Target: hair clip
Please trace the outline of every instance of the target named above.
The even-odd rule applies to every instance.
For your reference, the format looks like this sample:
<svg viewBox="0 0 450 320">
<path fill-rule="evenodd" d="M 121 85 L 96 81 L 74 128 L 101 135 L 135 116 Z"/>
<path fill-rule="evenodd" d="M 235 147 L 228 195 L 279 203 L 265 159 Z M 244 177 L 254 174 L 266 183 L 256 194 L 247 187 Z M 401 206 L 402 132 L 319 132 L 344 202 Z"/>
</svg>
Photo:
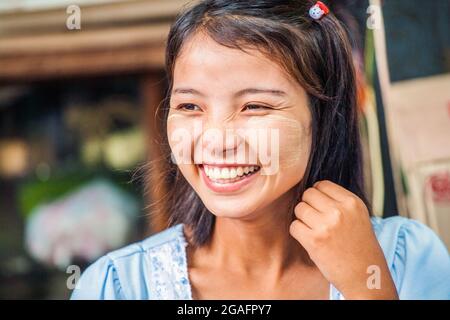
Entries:
<svg viewBox="0 0 450 320">
<path fill-rule="evenodd" d="M 323 3 L 321 1 L 317 1 L 315 5 L 310 8 L 309 13 L 310 17 L 316 20 L 318 20 L 322 18 L 323 16 L 327 15 L 330 11 L 328 7 Z"/>
</svg>

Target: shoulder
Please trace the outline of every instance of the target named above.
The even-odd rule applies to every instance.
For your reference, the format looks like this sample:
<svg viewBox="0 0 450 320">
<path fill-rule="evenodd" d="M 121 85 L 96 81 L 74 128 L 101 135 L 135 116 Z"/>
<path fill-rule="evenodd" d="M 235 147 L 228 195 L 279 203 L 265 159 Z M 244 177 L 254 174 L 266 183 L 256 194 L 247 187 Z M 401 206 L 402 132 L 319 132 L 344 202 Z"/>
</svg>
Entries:
<svg viewBox="0 0 450 320">
<path fill-rule="evenodd" d="M 173 264 L 176 260 L 184 258 L 184 247 L 186 244 L 183 232 L 183 224 L 178 224 L 163 231 L 155 234 L 142 241 L 134 243 L 120 249 L 112 251 L 101 257 L 89 266 L 81 275 L 72 294 L 71 299 L 151 299 L 155 294 L 156 287 L 151 285 L 156 276 L 162 272 L 172 272 L 168 269 L 173 268 Z M 181 263 L 185 261 L 177 261 Z"/>
<path fill-rule="evenodd" d="M 401 299 L 450 299 L 450 257 L 447 249 L 443 243 L 434 231 L 425 225 L 417 221 L 403 217 L 396 216 L 384 219 L 374 217 L 371 219 L 374 231 L 385 255 L 389 267 Z"/>
</svg>

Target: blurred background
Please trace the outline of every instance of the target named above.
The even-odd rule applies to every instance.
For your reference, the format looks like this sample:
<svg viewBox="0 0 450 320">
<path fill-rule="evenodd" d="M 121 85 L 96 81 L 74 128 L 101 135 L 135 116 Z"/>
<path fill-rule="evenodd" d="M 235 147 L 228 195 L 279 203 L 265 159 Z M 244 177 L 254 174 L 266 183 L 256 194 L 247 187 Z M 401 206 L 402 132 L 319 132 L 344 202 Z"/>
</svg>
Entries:
<svg viewBox="0 0 450 320">
<path fill-rule="evenodd" d="M 0 0 L 0 299 L 67 299 L 71 292 L 67 285 L 71 264 L 83 269 L 101 255 L 165 228 L 167 217 L 150 215 L 161 204 L 147 205 L 164 196 L 167 186 L 154 186 L 141 167 L 150 161 L 159 159 L 158 137 L 162 132 L 158 124 L 158 108 L 166 88 L 164 69 L 165 40 L 171 23 L 182 8 L 197 1 L 171 0 Z M 359 102 L 365 161 L 366 188 L 372 202 L 374 215 L 386 217 L 401 215 L 419 220 L 433 228 L 450 248 L 450 0 L 419 1 L 415 0 L 324 0 L 346 26 L 352 41 L 359 82 Z"/>
</svg>

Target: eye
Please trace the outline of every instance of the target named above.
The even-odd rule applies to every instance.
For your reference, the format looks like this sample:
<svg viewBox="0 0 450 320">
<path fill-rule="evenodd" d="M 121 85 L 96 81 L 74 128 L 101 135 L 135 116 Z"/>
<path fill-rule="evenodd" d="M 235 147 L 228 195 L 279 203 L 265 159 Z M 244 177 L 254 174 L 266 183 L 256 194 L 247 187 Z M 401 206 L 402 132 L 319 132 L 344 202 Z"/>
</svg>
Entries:
<svg viewBox="0 0 450 320">
<path fill-rule="evenodd" d="M 201 108 L 194 104 L 188 103 L 184 103 L 186 104 L 180 104 L 177 108 L 178 110 L 195 111 L 201 111 Z"/>
<path fill-rule="evenodd" d="M 253 111 L 268 110 L 273 109 L 267 106 L 255 104 L 248 104 L 250 105 L 246 105 L 243 109 L 243 111 L 250 110 L 248 111 Z"/>
</svg>

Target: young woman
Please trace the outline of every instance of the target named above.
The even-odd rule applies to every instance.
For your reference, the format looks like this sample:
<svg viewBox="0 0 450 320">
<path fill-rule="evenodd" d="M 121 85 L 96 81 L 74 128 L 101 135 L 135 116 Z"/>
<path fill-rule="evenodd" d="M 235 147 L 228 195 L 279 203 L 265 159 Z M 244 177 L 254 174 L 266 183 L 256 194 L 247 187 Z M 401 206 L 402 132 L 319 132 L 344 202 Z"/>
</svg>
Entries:
<svg viewBox="0 0 450 320">
<path fill-rule="evenodd" d="M 446 248 L 429 228 L 415 221 L 399 217 L 384 219 L 372 217 L 363 189 L 361 156 L 356 105 L 356 86 L 351 51 L 345 30 L 332 13 L 322 4 L 304 0 L 227 1 L 205 0 L 182 12 L 173 25 L 168 36 L 166 62 L 169 87 L 164 102 L 168 173 L 164 173 L 173 186 L 167 201 L 171 227 L 142 241 L 105 255 L 84 271 L 72 295 L 73 299 L 402 299 L 450 299 L 450 259 Z"/>
</svg>

